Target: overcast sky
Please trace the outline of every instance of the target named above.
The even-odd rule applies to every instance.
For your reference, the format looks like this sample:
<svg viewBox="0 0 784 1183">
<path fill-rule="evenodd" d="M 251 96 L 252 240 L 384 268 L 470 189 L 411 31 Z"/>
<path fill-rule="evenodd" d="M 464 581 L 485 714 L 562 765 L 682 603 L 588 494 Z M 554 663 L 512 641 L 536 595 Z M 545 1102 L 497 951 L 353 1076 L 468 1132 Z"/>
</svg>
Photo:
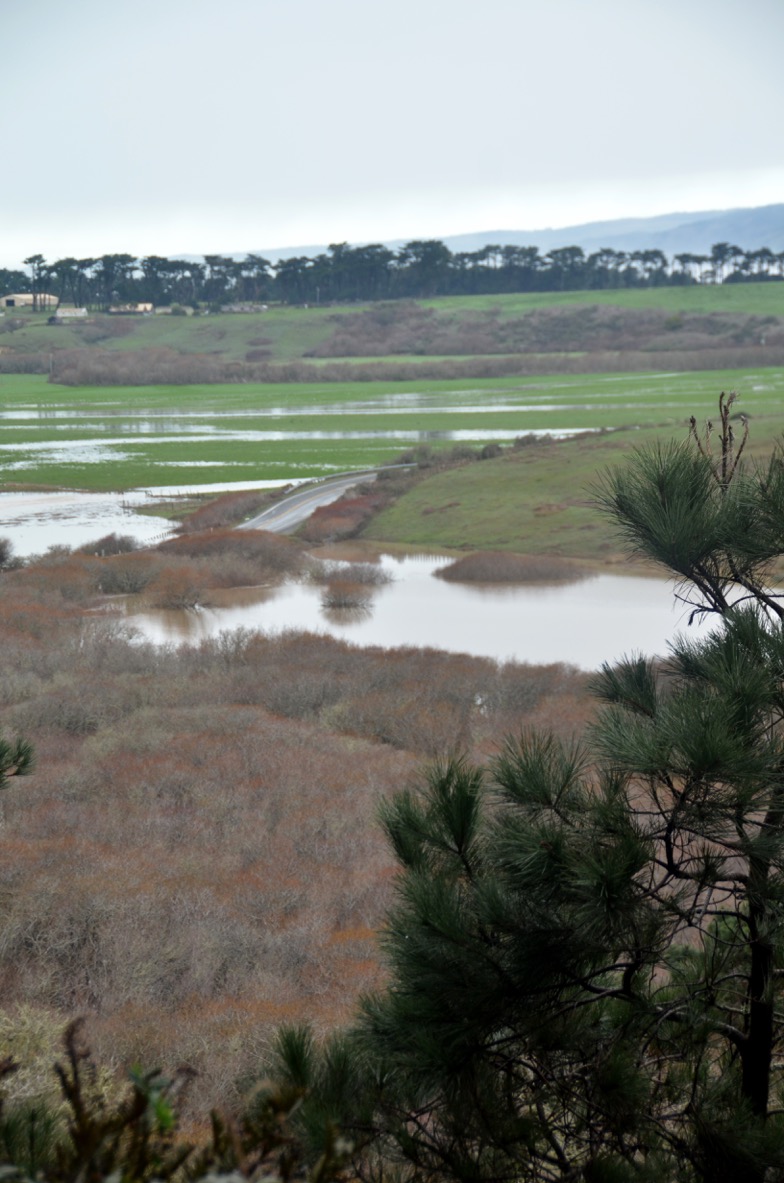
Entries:
<svg viewBox="0 0 784 1183">
<path fill-rule="evenodd" d="M 279 246 L 408 239 L 496 229 L 534 229 L 628 216 L 784 202 L 784 69 L 784 0 L 364 0 L 0 0 L 0 48 L 3 84 L 0 108 L 0 265 L 19 266 L 26 255 L 41 252 L 49 259 L 126 251 L 137 256 L 242 252 Z"/>
</svg>

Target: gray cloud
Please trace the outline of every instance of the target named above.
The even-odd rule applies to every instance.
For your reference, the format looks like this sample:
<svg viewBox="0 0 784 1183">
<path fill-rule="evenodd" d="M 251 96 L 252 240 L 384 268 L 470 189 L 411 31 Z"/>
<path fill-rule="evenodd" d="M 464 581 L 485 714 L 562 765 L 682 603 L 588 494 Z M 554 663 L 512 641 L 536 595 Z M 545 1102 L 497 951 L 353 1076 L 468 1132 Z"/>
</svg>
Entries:
<svg viewBox="0 0 784 1183">
<path fill-rule="evenodd" d="M 462 0 L 399 0 L 393 5 L 349 0 L 124 0 L 39 0 L 2 17 L 5 99 L 0 118 L 6 181 L 0 203 L 0 263 L 13 266 L 38 249 L 50 257 L 126 249 L 135 254 L 243 250 L 295 243 L 374 239 L 577 222 L 594 218 L 781 201 L 784 177 L 778 124 L 784 88 L 779 60 L 784 18 L 781 0 L 534 0 Z"/>
</svg>

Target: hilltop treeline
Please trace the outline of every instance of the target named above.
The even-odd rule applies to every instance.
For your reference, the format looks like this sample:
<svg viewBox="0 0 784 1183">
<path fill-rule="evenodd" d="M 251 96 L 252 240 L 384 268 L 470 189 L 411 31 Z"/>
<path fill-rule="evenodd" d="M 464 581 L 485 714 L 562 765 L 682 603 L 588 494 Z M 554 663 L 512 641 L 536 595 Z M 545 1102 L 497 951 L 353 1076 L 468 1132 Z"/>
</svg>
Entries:
<svg viewBox="0 0 784 1183">
<path fill-rule="evenodd" d="M 205 255 L 202 262 L 151 255 L 141 259 L 129 254 L 106 254 L 97 258 L 63 258 L 50 263 L 39 253 L 24 261 L 31 271 L 0 269 L 0 291 L 30 293 L 44 305 L 44 293 L 57 301 L 104 310 L 114 305 L 147 302 L 160 306 L 207 304 L 212 306 L 273 301 L 296 305 L 412 297 L 568 290 L 599 290 L 679 284 L 776 280 L 784 279 L 784 252 L 777 254 L 766 247 L 748 251 L 729 243 L 715 243 L 709 255 L 681 253 L 670 262 L 662 251 L 654 249 L 629 252 L 604 248 L 587 255 L 579 246 L 566 246 L 542 255 L 536 247 L 489 244 L 474 252 L 453 252 L 440 240 L 412 240 L 396 251 L 380 244 L 353 247 L 345 243 L 330 245 L 326 254 L 286 258 L 274 263 L 253 253 L 240 260 L 228 256 Z"/>
</svg>

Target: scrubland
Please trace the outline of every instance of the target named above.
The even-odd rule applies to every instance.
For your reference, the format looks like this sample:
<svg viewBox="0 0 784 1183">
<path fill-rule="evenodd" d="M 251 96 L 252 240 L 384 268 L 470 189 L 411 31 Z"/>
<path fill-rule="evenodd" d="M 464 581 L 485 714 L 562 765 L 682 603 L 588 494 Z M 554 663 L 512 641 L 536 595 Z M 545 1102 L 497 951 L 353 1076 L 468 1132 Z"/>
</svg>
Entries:
<svg viewBox="0 0 784 1183">
<path fill-rule="evenodd" d="M 53 374 L 56 381 L 71 385 L 98 383 L 111 386 L 157 383 L 186 384 L 199 383 L 337 381 L 472 377 L 526 374 L 649 370 L 665 357 L 668 369 L 721 368 L 782 363 L 784 300 L 781 283 L 657 286 L 653 288 L 504 294 L 307 307 L 274 306 L 255 313 L 227 313 L 193 317 L 164 316 L 125 318 L 95 314 L 89 323 L 51 326 L 46 314 L 25 311 L 0 323 L 0 372 Z"/>
<path fill-rule="evenodd" d="M 112 608 L 116 592 L 176 597 L 193 582 L 205 591 L 238 579 L 260 582 L 307 575 L 307 558 L 300 544 L 258 532 L 218 533 L 185 535 L 156 550 L 124 553 L 118 540 L 102 540 L 104 554 L 53 552 L 27 566 L 0 573 L 0 634 L 4 658 L 0 719 L 4 735 L 22 734 L 36 746 L 35 775 L 12 785 L 2 797 L 0 967 L 0 1044 L 30 1064 L 28 1090 L 45 1087 L 55 1033 L 73 1015 L 87 1015 L 89 1039 L 108 1069 L 139 1061 L 169 1068 L 186 1061 L 200 1072 L 190 1095 L 192 1113 L 232 1103 L 254 1073 L 276 1025 L 283 1019 L 310 1018 L 322 1029 L 346 1018 L 358 993 L 380 980 L 373 939 L 389 900 L 393 864 L 375 822 L 378 802 L 415 776 L 422 762 L 459 748 L 480 757 L 492 752 L 508 732 L 545 722 L 568 734 L 582 727 L 592 712 L 584 675 L 564 666 L 530 667 L 419 649 L 369 650 L 314 635 L 228 633 L 194 647 L 156 647 L 133 638 Z M 372 569 L 360 564 L 353 571 L 354 588 L 373 586 Z"/>
<path fill-rule="evenodd" d="M 27 326 L 4 339 L 0 370 L 51 369 L 64 381 L 109 383 L 65 390 L 36 377 L 4 379 L 5 406 L 55 408 L 69 417 L 9 420 L 14 444 L 30 443 L 29 468 L 12 470 L 19 480 L 117 489 L 147 482 L 154 470 L 171 486 L 204 477 L 232 479 L 241 460 L 255 480 L 268 475 L 259 440 L 230 440 L 221 416 L 241 412 L 249 430 L 270 426 L 301 431 L 305 421 L 284 412 L 309 408 L 320 430 L 333 414 L 343 430 L 389 426 L 361 407 L 370 399 L 421 391 L 429 402 L 400 413 L 416 431 L 454 430 L 503 397 L 523 406 L 489 408 L 497 427 L 530 428 L 602 430 L 560 443 L 520 441 L 441 466 L 430 450 L 414 452 L 415 476 L 389 470 L 382 481 L 314 514 L 300 541 L 226 528 L 257 506 L 256 494 L 200 509 L 181 536 L 141 552 L 107 538 L 80 553 L 53 552 L 24 567 L 0 571 L 1 734 L 25 736 L 37 749 L 37 771 L 1 798 L 0 1049 L 27 1063 L 26 1093 L 45 1088 L 59 1031 L 75 1014 L 88 1016 L 88 1037 L 109 1071 L 138 1061 L 170 1070 L 186 1061 L 200 1073 L 189 1096 L 191 1115 L 233 1103 L 249 1082 L 279 1021 L 306 1018 L 323 1030 L 347 1018 L 359 993 L 380 981 L 375 939 L 390 898 L 394 865 L 375 821 L 379 802 L 418 776 L 422 763 L 460 749 L 481 761 L 520 728 L 545 725 L 566 735 L 581 731 L 593 713 L 585 675 L 562 665 L 535 667 L 417 649 L 364 649 L 318 635 L 238 632 L 183 648 L 150 645 L 133 636 L 116 608 L 118 595 L 190 610 L 219 589 L 315 577 L 305 547 L 343 538 L 482 551 L 455 564 L 447 578 L 541 580 L 578 577 L 584 564 L 617 563 L 619 549 L 586 491 L 599 468 L 622 460 L 632 444 L 685 432 L 688 414 L 714 405 L 717 387 L 739 387 L 759 447 L 779 432 L 781 296 L 768 284 L 753 308 L 742 306 L 755 284 L 741 292 L 719 288 L 591 296 L 559 295 L 549 302 L 512 297 L 500 316 L 482 300 L 441 302 L 435 315 L 403 309 L 384 327 L 357 310 L 279 310 L 259 327 L 259 317 L 167 318 L 87 339 L 68 329 Z M 381 444 L 356 441 L 283 443 L 286 475 L 317 462 L 359 468 L 381 458 Z M 321 572 L 325 605 L 362 607 L 374 584 L 364 564 Z M 41 455 L 51 439 L 103 440 L 116 434 L 129 456 L 90 466 Z M 204 442 L 178 432 L 178 412 L 201 415 L 225 435 Z M 614 377 L 519 380 L 542 372 L 547 351 L 551 369 L 616 371 Z M 172 439 L 149 448 L 137 424 L 153 411 L 156 429 L 171 415 Z M 698 362 L 707 372 L 618 377 L 617 371 L 686 369 Z M 753 374 L 715 372 L 718 365 L 767 365 Z M 610 308 L 620 298 L 641 316 L 625 320 Z M 483 374 L 469 382 L 419 380 Z M 115 383 L 173 383 L 122 390 Z M 371 360 L 339 357 L 348 348 Z"/>
</svg>

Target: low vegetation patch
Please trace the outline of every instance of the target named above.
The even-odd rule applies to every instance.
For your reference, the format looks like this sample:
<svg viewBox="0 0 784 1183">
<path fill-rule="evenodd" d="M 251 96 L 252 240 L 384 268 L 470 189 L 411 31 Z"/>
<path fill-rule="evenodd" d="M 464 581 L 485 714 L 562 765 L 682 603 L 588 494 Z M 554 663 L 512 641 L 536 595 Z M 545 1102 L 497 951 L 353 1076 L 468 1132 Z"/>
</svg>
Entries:
<svg viewBox="0 0 784 1183">
<path fill-rule="evenodd" d="M 784 348 L 784 318 L 725 312 L 673 314 L 662 308 L 630 308 L 588 303 L 536 309 L 510 316 L 503 313 L 501 306 L 481 311 L 425 306 L 414 301 L 399 301 L 392 304 L 378 304 L 359 312 L 334 314 L 334 333 L 309 352 L 317 357 L 466 356 L 587 352 L 701 350 L 761 344 Z"/>
<path fill-rule="evenodd" d="M 557 556 L 517 554 L 505 551 L 480 551 L 462 557 L 434 572 L 437 577 L 451 582 L 518 583 L 549 583 L 574 581 L 584 578 L 586 573 L 574 562 Z"/>
<path fill-rule="evenodd" d="M 356 582 L 349 578 L 331 578 L 326 584 L 321 595 L 321 606 L 330 610 L 347 610 L 366 609 L 372 600 L 372 588 L 367 584 Z"/>
<path fill-rule="evenodd" d="M 390 572 L 376 563 L 366 562 L 319 562 L 314 564 L 310 571 L 310 578 L 312 582 L 317 583 L 330 584 L 342 578 L 347 579 L 354 584 L 370 588 L 384 585 L 392 582 L 393 578 Z"/>
<path fill-rule="evenodd" d="M 232 586 L 225 582 L 225 573 L 233 561 L 245 562 L 264 582 L 270 578 L 303 573 L 308 565 L 307 555 L 301 543 L 285 535 L 262 530 L 245 530 L 216 529 L 198 532 L 187 532 L 181 536 L 167 539 L 157 547 L 157 553 L 208 561 L 214 568 L 219 581 L 215 586 Z"/>
<path fill-rule="evenodd" d="M 227 493 L 216 497 L 210 497 L 205 504 L 200 505 L 187 514 L 177 529 L 177 533 L 183 534 L 235 526 L 252 517 L 263 509 L 285 489 L 274 492 L 267 490 L 247 490 Z"/>
</svg>

